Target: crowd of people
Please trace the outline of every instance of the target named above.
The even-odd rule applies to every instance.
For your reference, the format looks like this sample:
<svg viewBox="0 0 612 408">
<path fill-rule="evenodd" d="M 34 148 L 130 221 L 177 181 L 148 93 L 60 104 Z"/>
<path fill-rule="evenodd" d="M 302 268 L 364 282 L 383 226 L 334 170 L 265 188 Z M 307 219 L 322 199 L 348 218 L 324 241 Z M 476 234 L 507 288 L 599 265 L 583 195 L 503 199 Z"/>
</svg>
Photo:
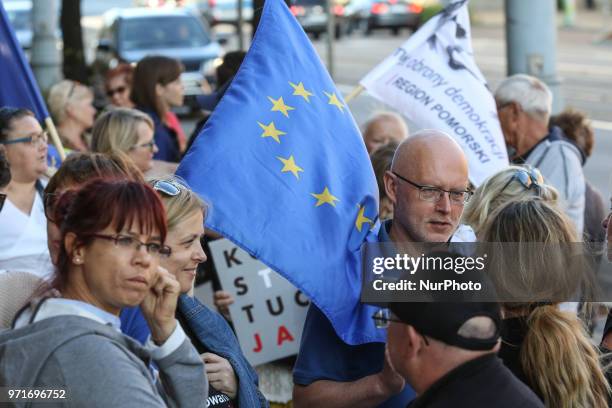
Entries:
<svg viewBox="0 0 612 408">
<path fill-rule="evenodd" d="M 387 331 L 387 343 L 346 344 L 336 333 L 326 315 L 314 304 L 309 305 L 297 358 L 292 361 L 293 401 L 271 401 L 260 388 L 258 373 L 247 360 L 236 337 L 227 308 L 234 300 L 222 290 L 215 295 L 216 311 L 192 295 L 198 269 L 207 263 L 205 221 L 208 205 L 183 180 L 171 175 L 189 143 L 172 108 L 183 105 L 180 62 L 169 58 L 151 56 L 134 66 L 120 65 L 107 73 L 105 87 L 109 105 L 96 117 L 91 89 L 68 79 L 50 88 L 48 103 L 62 141 L 70 153 L 49 178 L 48 137 L 32 112 L 21 107 L 0 107 L 0 339 L 0 383 L 5 386 L 67 389 L 71 406 L 290 407 L 608 407 L 611 390 L 605 361 L 612 344 L 612 319 L 607 323 L 600 348 L 593 345 L 577 303 L 543 302 L 465 302 L 390 303 L 386 313 L 376 313 L 371 324 Z M 492 175 L 476 188 L 469 183 L 467 158 L 459 144 L 442 131 L 430 129 L 410 134 L 402 117 L 390 112 L 377 113 L 364 127 L 363 136 L 380 194 L 378 242 L 399 242 L 604 243 L 612 260 L 612 230 L 602 194 L 584 178 L 582 167 L 593 150 L 593 131 L 582 113 L 570 110 L 551 117 L 552 96 L 545 83 L 526 75 L 514 75 L 501 82 L 494 95 L 511 165 Z M 221 66 L 219 91 L 200 101 L 213 109 L 245 55 L 239 52 Z M 515 260 L 529 271 L 543 270 L 558 260 L 553 252 Z M 458 257 L 450 248 L 437 257 Z"/>
</svg>

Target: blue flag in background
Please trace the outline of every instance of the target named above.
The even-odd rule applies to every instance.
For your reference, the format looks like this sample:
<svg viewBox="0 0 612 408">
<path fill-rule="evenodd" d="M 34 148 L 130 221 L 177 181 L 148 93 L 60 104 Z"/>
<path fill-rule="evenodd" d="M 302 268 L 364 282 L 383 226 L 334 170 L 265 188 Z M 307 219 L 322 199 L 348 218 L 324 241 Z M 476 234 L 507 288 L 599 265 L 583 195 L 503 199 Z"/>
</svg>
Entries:
<svg viewBox="0 0 612 408">
<path fill-rule="evenodd" d="M 41 123 L 50 117 L 29 64 L 16 37 L 1 0 L 0 3 L 0 107 L 7 106 L 30 109 Z M 52 167 L 59 167 L 61 160 L 59 153 L 54 146 L 48 145 L 47 162 Z"/>
<path fill-rule="evenodd" d="M 19 43 L 11 26 L 6 12 L 0 0 L 0 79 L 2 86 L 0 86 L 0 106 L 10 106 L 30 109 L 36 116 L 40 122 L 43 122 L 49 115 L 32 72 Z"/>
<path fill-rule="evenodd" d="M 179 166 L 177 174 L 185 179 L 193 189 L 211 204 L 206 225 L 234 242 L 282 275 L 307 295 L 326 315 L 341 338 L 350 345 L 384 340 L 384 332 L 375 328 L 371 317 L 374 307 L 359 304 L 361 284 L 360 247 L 366 239 L 376 239 L 370 231 L 377 216 L 377 184 L 363 141 L 350 112 L 304 32 L 282 0 L 266 0 L 255 39 L 238 73 L 199 136 Z"/>
</svg>

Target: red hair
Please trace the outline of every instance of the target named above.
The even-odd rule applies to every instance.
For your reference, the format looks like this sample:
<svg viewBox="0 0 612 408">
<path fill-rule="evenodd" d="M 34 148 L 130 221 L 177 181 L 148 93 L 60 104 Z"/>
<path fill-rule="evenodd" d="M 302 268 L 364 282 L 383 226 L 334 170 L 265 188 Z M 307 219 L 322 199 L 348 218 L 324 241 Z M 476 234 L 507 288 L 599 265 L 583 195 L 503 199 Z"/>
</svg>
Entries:
<svg viewBox="0 0 612 408">
<path fill-rule="evenodd" d="M 77 237 L 77 245 L 88 245 L 93 239 L 91 235 L 99 232 L 112 225 L 118 233 L 126 227 L 130 229 L 133 224 L 140 225 L 140 232 L 148 235 L 158 231 L 163 245 L 167 232 L 166 212 L 159 196 L 151 187 L 141 182 L 126 180 L 95 179 L 77 190 L 68 190 L 61 195 L 55 207 L 54 217 L 61 229 L 61 243 L 56 273 L 51 286 L 60 290 L 65 287 L 71 260 L 71 256 L 63 244 L 67 233 L 74 233 Z"/>
<path fill-rule="evenodd" d="M 113 68 L 108 70 L 105 75 L 105 84 L 106 88 L 111 79 L 121 76 L 125 76 L 126 84 L 131 87 L 134 70 L 134 67 L 131 65 L 126 63 L 122 63 Z"/>
</svg>

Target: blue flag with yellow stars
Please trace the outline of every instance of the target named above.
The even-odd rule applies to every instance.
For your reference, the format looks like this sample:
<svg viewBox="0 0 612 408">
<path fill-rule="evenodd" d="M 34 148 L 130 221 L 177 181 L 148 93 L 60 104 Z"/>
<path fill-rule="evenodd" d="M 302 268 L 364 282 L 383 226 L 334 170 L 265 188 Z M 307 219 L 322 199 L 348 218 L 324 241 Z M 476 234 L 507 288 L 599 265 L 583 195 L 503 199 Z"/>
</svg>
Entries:
<svg viewBox="0 0 612 408">
<path fill-rule="evenodd" d="M 377 184 L 362 138 L 350 112 L 305 33 L 282 0 L 267 0 L 252 44 L 238 72 L 204 128 L 176 171 L 210 206 L 205 226 L 226 237 L 282 275 L 309 297 L 326 315 L 341 338 L 350 345 L 384 340 L 384 332 L 375 328 L 371 318 L 374 308 L 359 303 L 361 286 L 360 247 L 368 236 L 372 239 L 378 204 Z"/>
</svg>

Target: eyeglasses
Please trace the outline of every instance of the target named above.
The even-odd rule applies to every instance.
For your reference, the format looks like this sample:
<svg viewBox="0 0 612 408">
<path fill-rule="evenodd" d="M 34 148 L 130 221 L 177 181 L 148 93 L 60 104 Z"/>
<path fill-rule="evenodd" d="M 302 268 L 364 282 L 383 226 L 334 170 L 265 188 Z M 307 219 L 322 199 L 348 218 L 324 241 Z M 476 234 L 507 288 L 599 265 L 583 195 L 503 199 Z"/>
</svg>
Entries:
<svg viewBox="0 0 612 408">
<path fill-rule="evenodd" d="M 146 143 L 132 146 L 130 149 L 131 150 L 138 148 L 146 148 L 152 151 L 154 150 L 155 146 L 156 145 L 154 140 L 151 141 Z"/>
<path fill-rule="evenodd" d="M 106 95 L 110 98 L 112 98 L 115 94 L 119 93 L 120 94 L 124 93 L 127 89 L 127 87 L 125 86 L 119 86 L 118 88 L 112 89 L 107 90 Z"/>
<path fill-rule="evenodd" d="M 1 211 L 4 205 L 7 195 L 4 193 L 0 193 L 0 211 Z"/>
<path fill-rule="evenodd" d="M 37 146 L 47 144 L 48 140 L 48 131 L 44 131 L 38 134 L 31 136 L 14 139 L 10 140 L 0 141 L 0 144 L 4 145 L 8 145 L 22 143 L 28 144 L 32 146 Z"/>
<path fill-rule="evenodd" d="M 142 246 L 145 246 L 147 252 L 151 255 L 166 258 L 170 256 L 172 251 L 170 247 L 156 243 L 144 243 L 132 237 L 124 235 L 118 235 L 114 236 L 101 234 L 90 234 L 91 237 L 113 241 L 116 247 L 117 247 L 139 251 Z"/>
<path fill-rule="evenodd" d="M 448 193 L 450 201 L 453 203 L 462 205 L 468 202 L 473 193 L 474 192 L 468 190 L 460 191 L 453 191 L 441 189 L 437 187 L 420 185 L 411 181 L 400 175 L 392 171 L 391 174 L 392 174 L 401 180 L 411 185 L 419 190 L 419 198 L 424 201 L 433 202 L 438 202 L 443 197 L 444 193 Z"/>
<path fill-rule="evenodd" d="M 166 195 L 172 197 L 177 196 L 181 191 L 181 187 L 173 182 L 163 180 L 159 180 L 154 183 L 153 188 L 155 190 L 161 192 Z"/>
<path fill-rule="evenodd" d="M 67 95 L 67 99 L 69 100 L 72 96 L 74 93 L 76 86 L 81 84 L 77 81 L 71 81 L 71 87 Z"/>
<path fill-rule="evenodd" d="M 391 314 L 388 309 L 379 309 L 372 317 L 375 323 L 376 328 L 383 329 L 387 329 L 391 322 L 403 324 L 407 324 L 406 323 L 398 319 L 391 317 Z M 429 343 L 425 335 L 420 334 L 427 346 L 429 346 Z"/>
<path fill-rule="evenodd" d="M 499 192 L 501 193 L 508 187 L 512 181 L 517 180 L 528 190 L 532 188 L 532 187 L 537 189 L 539 194 L 541 187 L 544 183 L 544 179 L 540 172 L 537 168 L 531 168 L 527 169 L 517 169 L 513 175 Z"/>
</svg>

